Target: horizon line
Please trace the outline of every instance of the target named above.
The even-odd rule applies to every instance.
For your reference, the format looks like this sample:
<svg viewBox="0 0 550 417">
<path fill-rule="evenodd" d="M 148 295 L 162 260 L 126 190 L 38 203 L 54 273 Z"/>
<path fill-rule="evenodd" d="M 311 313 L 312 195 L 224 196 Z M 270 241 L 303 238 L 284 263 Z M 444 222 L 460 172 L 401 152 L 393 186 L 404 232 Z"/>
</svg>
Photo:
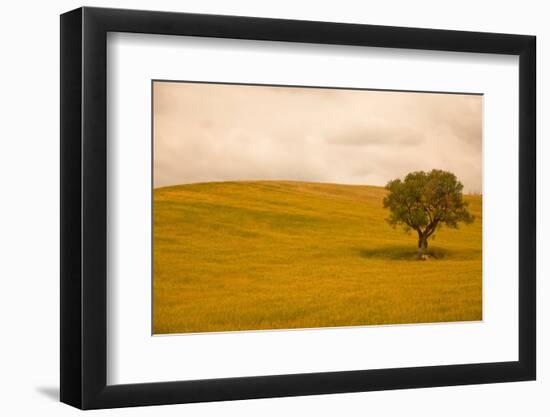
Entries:
<svg viewBox="0 0 550 417">
<path fill-rule="evenodd" d="M 157 187 L 153 186 L 151 190 L 161 190 L 159 189 L 190 185 L 211 184 L 238 183 L 249 183 L 270 182 L 303 183 L 307 184 L 330 185 L 337 185 L 351 187 L 367 187 L 380 188 L 384 189 L 385 185 L 365 184 L 354 184 L 330 182 L 316 181 L 293 180 L 289 179 L 247 179 L 245 180 L 225 180 L 203 181 L 165 185 Z M 482 191 L 469 191 L 467 192 L 463 192 L 464 195 L 482 195 Z"/>
</svg>

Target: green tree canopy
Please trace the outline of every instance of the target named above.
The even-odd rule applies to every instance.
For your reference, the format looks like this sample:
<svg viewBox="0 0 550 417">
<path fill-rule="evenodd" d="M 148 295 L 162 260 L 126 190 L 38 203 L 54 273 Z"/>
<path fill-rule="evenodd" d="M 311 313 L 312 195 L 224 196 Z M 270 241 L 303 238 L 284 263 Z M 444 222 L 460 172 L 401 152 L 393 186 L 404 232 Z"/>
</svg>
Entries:
<svg viewBox="0 0 550 417">
<path fill-rule="evenodd" d="M 435 169 L 428 172 L 420 171 L 409 173 L 403 180 L 397 179 L 388 182 L 386 186 L 388 193 L 383 201 L 383 206 L 391 211 L 387 221 L 394 227 L 401 225 L 408 232 L 414 229 L 418 235 L 418 257 L 423 259 L 427 250 L 428 240 L 440 227 L 444 225 L 450 228 L 458 228 L 459 223 L 473 223 L 474 217 L 468 210 L 468 203 L 463 198 L 463 186 L 453 173 Z"/>
</svg>

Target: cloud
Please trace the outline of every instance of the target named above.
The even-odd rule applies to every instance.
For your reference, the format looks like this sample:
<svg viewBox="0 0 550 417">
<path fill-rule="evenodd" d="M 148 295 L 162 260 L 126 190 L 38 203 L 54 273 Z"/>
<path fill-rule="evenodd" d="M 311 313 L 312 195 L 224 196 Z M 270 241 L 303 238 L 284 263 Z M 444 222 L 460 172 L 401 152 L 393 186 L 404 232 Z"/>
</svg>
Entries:
<svg viewBox="0 0 550 417">
<path fill-rule="evenodd" d="M 469 191 L 481 191 L 482 97 L 470 95 L 413 93 L 326 89 L 161 82 L 154 82 L 154 187 L 196 182 L 265 179 L 285 179 L 342 183 L 383 185 L 389 180 L 414 170 L 438 168 L 454 171 Z"/>
<path fill-rule="evenodd" d="M 403 146 L 401 147 L 417 146 L 424 141 L 424 136 L 421 132 L 409 131 L 406 129 L 400 129 L 394 126 L 389 126 L 366 126 L 344 129 L 340 132 L 333 133 L 325 139 L 327 144 L 342 146 Z"/>
</svg>

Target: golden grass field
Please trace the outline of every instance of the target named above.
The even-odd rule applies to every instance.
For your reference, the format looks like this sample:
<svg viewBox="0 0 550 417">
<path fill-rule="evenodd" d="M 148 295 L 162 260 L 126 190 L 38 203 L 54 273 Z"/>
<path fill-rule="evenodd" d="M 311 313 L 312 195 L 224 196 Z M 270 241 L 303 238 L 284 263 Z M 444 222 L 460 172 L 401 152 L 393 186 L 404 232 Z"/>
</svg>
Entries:
<svg viewBox="0 0 550 417">
<path fill-rule="evenodd" d="M 481 196 L 465 196 L 476 219 L 472 225 L 461 225 L 457 231 L 443 228 L 429 241 L 432 257 L 425 261 L 416 260 L 416 236 L 391 227 L 385 222 L 388 212 L 381 206 L 385 190 L 380 187 L 280 181 L 244 181 L 194 184 L 154 189 L 154 230 L 153 329 L 155 334 L 270 329 L 281 329 L 482 320 L 482 227 Z"/>
</svg>

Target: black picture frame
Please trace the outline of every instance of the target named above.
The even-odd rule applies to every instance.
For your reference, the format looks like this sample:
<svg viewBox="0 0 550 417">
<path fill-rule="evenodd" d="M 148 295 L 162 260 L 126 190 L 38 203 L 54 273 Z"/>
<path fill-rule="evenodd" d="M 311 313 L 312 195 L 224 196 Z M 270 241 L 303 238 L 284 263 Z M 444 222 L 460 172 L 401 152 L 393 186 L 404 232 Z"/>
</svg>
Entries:
<svg viewBox="0 0 550 417">
<path fill-rule="evenodd" d="M 83 7 L 61 15 L 61 285 L 61 379 L 61 401 L 82 409 L 89 409 L 352 392 L 534 380 L 536 376 L 536 162 L 536 38 L 532 36 L 334 23 L 227 16 L 95 8 Z M 300 374 L 117 385 L 107 385 L 107 269 L 107 181 L 106 40 L 108 32 L 122 32 L 278 41 L 515 55 L 519 56 L 519 294 L 519 361 Z"/>
</svg>

